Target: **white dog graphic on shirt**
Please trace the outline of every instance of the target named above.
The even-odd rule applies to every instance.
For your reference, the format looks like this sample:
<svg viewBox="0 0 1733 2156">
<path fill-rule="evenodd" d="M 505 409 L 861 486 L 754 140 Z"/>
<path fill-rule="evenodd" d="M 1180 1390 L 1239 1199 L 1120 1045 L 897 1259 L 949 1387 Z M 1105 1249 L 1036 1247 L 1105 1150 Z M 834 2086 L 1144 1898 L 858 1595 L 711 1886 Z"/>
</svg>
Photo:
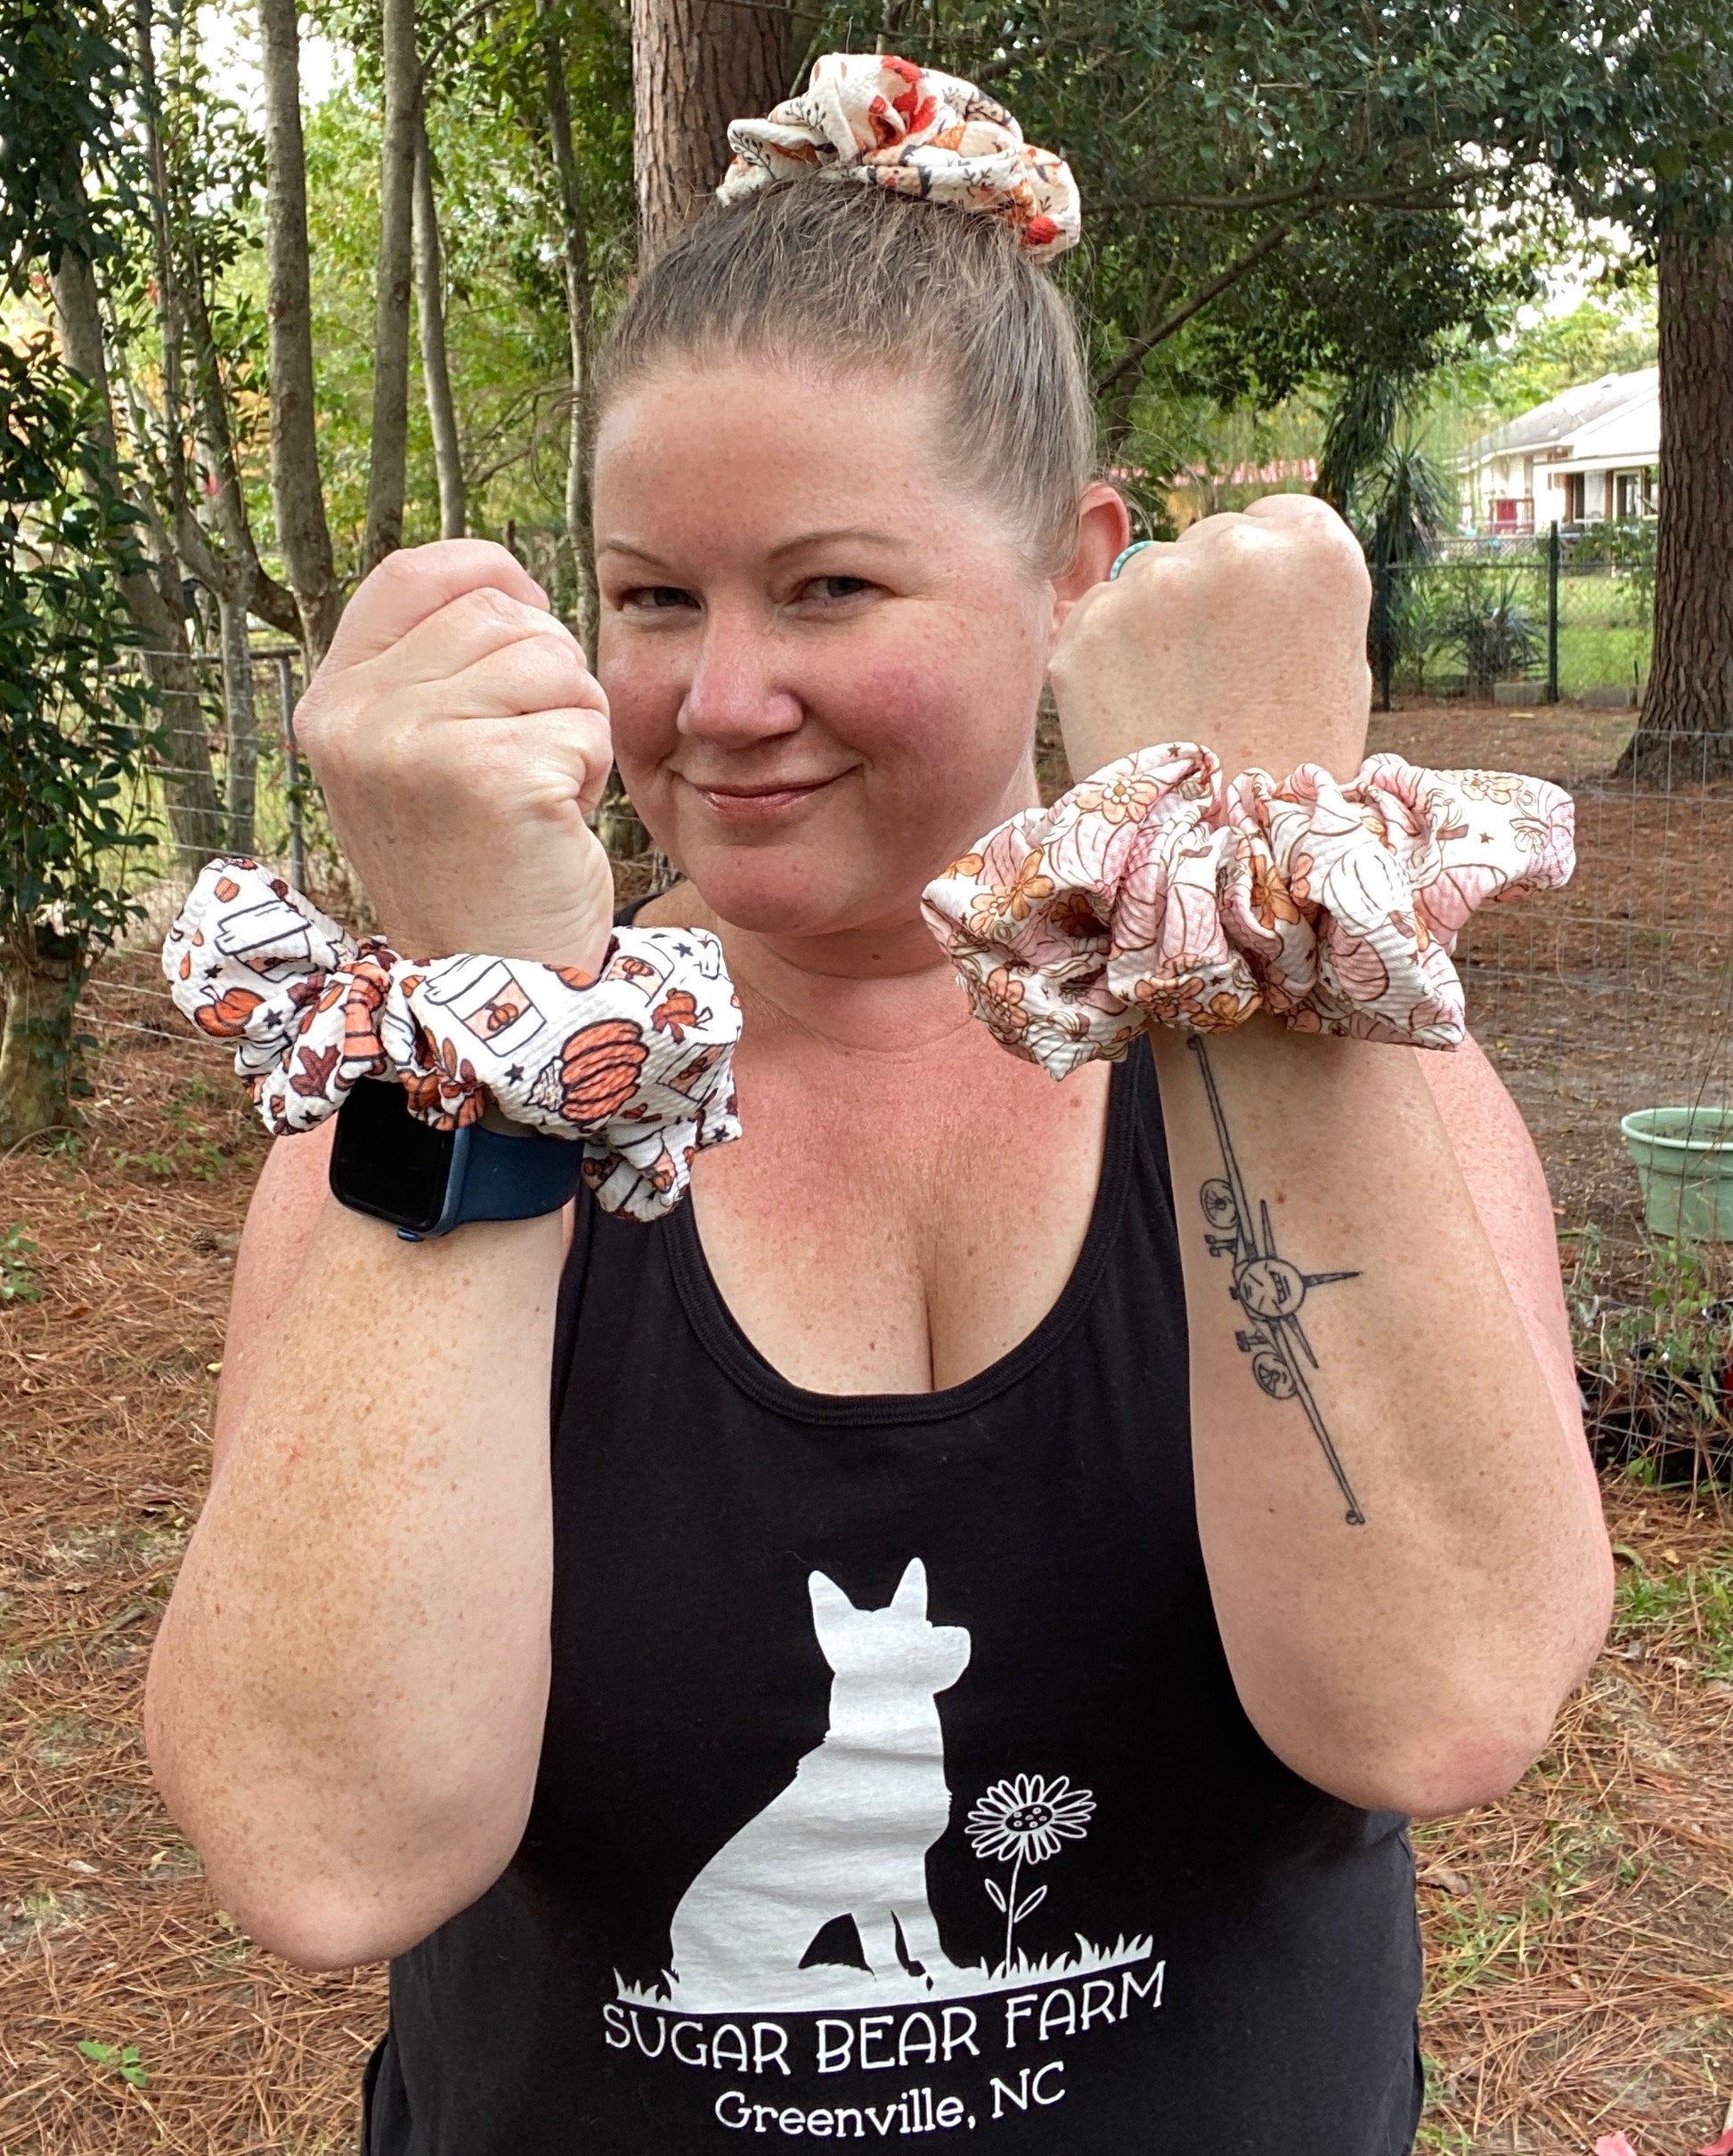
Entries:
<svg viewBox="0 0 1733 2156">
<path fill-rule="evenodd" d="M 884 1609 L 859 1610 L 826 1574 L 814 1569 L 808 1582 L 817 1639 L 833 1673 L 828 1728 L 821 1744 L 800 1760 L 792 1783 L 720 1849 L 688 1887 L 671 1920 L 673 1974 L 679 2002 L 694 2011 L 796 2009 L 827 2004 L 841 1987 L 859 1989 L 859 1970 L 801 1965 L 818 1932 L 839 1917 L 852 1917 L 868 1967 L 879 1981 L 918 1991 L 922 1977 L 950 1971 L 927 1897 L 925 1859 L 949 1825 L 951 1803 L 936 1696 L 958 1681 L 971 1659 L 970 1631 L 928 1622 L 926 1567 L 913 1558 Z"/>
</svg>

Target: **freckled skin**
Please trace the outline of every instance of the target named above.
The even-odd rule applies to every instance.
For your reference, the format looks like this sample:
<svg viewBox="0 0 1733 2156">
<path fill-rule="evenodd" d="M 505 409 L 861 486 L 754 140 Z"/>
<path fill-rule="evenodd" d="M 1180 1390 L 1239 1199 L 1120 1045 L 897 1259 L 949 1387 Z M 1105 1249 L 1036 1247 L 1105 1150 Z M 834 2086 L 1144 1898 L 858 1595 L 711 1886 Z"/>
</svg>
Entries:
<svg viewBox="0 0 1733 2156">
<path fill-rule="evenodd" d="M 725 1298 L 769 1361 L 814 1390 L 921 1390 L 965 1380 L 1025 1336 L 1059 1294 L 1082 1242 L 1099 1168 L 1108 1077 L 1098 1065 L 1056 1086 L 977 1029 L 915 908 L 923 883 L 1032 794 L 1032 713 L 1048 670 L 1078 772 L 1139 746 L 1161 733 L 1207 741 L 1230 768 L 1358 763 L 1366 720 L 1364 562 L 1330 512 L 1292 496 L 1203 525 L 1102 584 L 1127 527 L 1110 489 L 1083 497 L 1071 560 L 1049 575 L 946 458 L 935 406 L 921 383 L 755 369 L 672 373 L 621 399 L 600 427 L 595 493 L 604 622 L 595 679 L 503 550 L 456 541 L 393 557 L 355 597 L 314 704 L 333 815 L 411 942 L 584 964 L 606 933 L 606 874 L 581 813 L 606 775 L 608 728 L 634 798 L 688 879 L 640 918 L 718 929 L 746 1013 L 737 1070 L 747 1136 L 694 1164 L 696 1220 Z M 154 1769 L 224 1904 L 263 1942 L 310 1965 L 336 1966 L 405 1948 L 484 1891 L 509 1859 L 528 1811 L 546 1704 L 550 1569 L 548 1379 L 562 1222 L 484 1225 L 417 1248 L 323 1199 L 327 1136 L 273 1151 L 242 1242 L 219 1409 L 216 1476 L 153 1656 L 146 1726 Z M 1294 1036 L 1258 1021 L 1209 1049 L 1248 1179 L 1283 1204 L 1283 1253 L 1358 1272 L 1317 1301 L 1318 1387 L 1369 1517 L 1351 1530 L 1303 1418 L 1253 1383 L 1195 1200 L 1221 1158 L 1194 1069 L 1176 1037 L 1156 1039 L 1185 1268 L 1200 1525 L 1222 1638 L 1248 1713 L 1297 1771 L 1353 1802 L 1420 1811 L 1484 1801 L 1526 1768 L 1604 1628 L 1610 1565 L 1578 1421 L 1545 1184 L 1513 1107 L 1477 1050 L 1451 1058 Z"/>
</svg>

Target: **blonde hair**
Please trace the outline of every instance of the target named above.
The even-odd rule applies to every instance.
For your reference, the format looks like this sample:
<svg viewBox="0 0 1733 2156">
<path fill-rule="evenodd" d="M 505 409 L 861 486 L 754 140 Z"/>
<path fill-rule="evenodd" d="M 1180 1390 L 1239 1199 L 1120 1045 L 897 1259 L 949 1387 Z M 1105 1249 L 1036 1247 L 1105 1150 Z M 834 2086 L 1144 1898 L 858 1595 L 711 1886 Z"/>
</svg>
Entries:
<svg viewBox="0 0 1733 2156">
<path fill-rule="evenodd" d="M 613 326 L 598 362 L 598 412 L 632 385 L 676 361 L 756 356 L 882 370 L 889 362 L 938 384 L 954 467 L 961 478 L 993 498 L 1027 538 L 1040 574 L 1062 568 L 1075 542 L 1079 497 L 1095 472 L 1094 417 L 1079 331 L 1067 297 L 1019 251 L 1013 235 L 998 220 L 865 186 L 806 179 L 772 186 L 732 207 L 713 206 L 644 273 Z"/>
</svg>

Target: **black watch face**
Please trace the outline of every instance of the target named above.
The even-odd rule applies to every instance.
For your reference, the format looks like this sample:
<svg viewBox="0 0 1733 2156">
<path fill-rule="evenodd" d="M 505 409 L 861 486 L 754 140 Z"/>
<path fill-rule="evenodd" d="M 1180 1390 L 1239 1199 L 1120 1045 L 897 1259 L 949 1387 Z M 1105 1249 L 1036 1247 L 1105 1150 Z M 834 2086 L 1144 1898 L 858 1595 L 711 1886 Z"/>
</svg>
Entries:
<svg viewBox="0 0 1733 2156">
<path fill-rule="evenodd" d="M 356 1082 L 338 1114 L 330 1173 L 330 1190 L 343 1203 L 394 1224 L 425 1235 L 437 1224 L 444 1206 L 456 1134 L 437 1132 L 411 1115 L 404 1089 L 396 1082 L 364 1079 Z"/>
</svg>

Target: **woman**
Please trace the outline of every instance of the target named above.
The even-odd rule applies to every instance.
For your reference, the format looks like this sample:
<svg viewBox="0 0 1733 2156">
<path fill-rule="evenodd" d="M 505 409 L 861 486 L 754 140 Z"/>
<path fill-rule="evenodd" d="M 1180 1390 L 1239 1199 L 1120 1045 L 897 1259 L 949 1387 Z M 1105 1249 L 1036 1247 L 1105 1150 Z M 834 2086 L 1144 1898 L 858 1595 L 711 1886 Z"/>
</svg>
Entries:
<svg viewBox="0 0 1733 2156">
<path fill-rule="evenodd" d="M 594 1204 L 413 1243 L 327 1197 L 320 1136 L 278 1146 L 248 1217 L 219 1409 L 216 1474 L 152 1663 L 151 1759 L 224 1902 L 260 1941 L 310 1967 L 394 1957 L 392 2032 L 369 2075 L 374 2156 L 708 2151 L 736 2135 L 869 2140 L 977 2130 L 981 2148 L 1086 2156 L 1146 2148 L 1395 2156 L 1414 2131 L 1419 1958 L 1404 1818 L 1490 1802 L 1521 1776 L 1603 1636 L 1611 1568 L 1577 1414 L 1545 1184 L 1511 1102 L 1471 1043 L 1449 1056 L 1249 1020 L 1194 1048 L 1169 1027 L 1054 1084 L 976 1024 L 920 903 L 943 866 L 1034 801 L 1032 720 L 1049 677 L 1076 774 L 1165 740 L 1208 744 L 1228 770 L 1357 769 L 1367 721 L 1366 573 L 1353 538 L 1320 503 L 1280 497 L 1113 566 L 1128 537 L 1120 499 L 1092 476 L 1087 395 L 1070 318 L 1023 240 L 1059 183 L 948 202 L 834 183 L 835 130 L 804 179 L 734 193 L 640 280 L 606 362 L 594 473 L 602 626 L 596 678 L 525 573 L 497 548 L 456 541 L 391 557 L 357 594 L 298 720 L 340 833 L 397 951 L 488 953 L 594 975 L 610 939 L 608 866 L 583 821 L 610 761 L 682 878 L 636 925 L 719 935 L 744 1017 L 736 1068 L 744 1136 L 693 1161 L 690 1202 L 647 1225 Z M 880 100 L 854 162 L 967 89 L 868 58 L 826 62 L 814 86 Z M 785 159 L 827 122 L 799 100 L 772 118 Z"/>
</svg>

